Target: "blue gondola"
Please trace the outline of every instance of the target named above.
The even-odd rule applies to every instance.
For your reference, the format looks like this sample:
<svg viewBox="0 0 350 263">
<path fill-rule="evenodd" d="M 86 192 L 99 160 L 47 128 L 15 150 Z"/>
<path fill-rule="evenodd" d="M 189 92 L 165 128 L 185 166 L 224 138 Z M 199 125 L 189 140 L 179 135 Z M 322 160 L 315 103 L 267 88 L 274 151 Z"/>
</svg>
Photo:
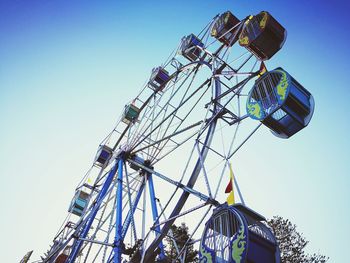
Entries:
<svg viewBox="0 0 350 263">
<path fill-rule="evenodd" d="M 150 79 L 149 84 L 153 90 L 160 91 L 162 91 L 165 86 L 165 84 L 169 81 L 170 77 L 168 72 L 163 68 L 161 67 L 157 67 L 152 70 L 151 78 Z"/>
<path fill-rule="evenodd" d="M 206 222 L 205 228 L 201 239 L 199 253 L 199 262 L 203 263 L 206 262 L 236 263 L 240 262 L 259 262 L 280 263 L 280 254 L 277 242 L 275 237 L 269 229 L 263 222 L 265 218 L 245 206 L 238 204 L 231 206 L 224 204 L 214 210 L 213 214 L 210 219 Z"/>
<path fill-rule="evenodd" d="M 197 38 L 194 34 L 191 34 L 187 36 L 182 38 L 181 43 L 180 49 L 179 49 L 178 53 L 186 58 L 192 62 L 198 60 L 202 53 L 202 50 L 198 47 L 204 47 L 204 45 L 201 41 L 201 40 Z"/>
<path fill-rule="evenodd" d="M 267 12 L 264 11 L 255 16 L 250 16 L 246 22 L 242 31 L 239 38 L 239 44 L 245 47 L 256 56 L 259 60 L 268 60 L 276 53 L 281 49 L 286 39 L 287 32 L 283 26 Z"/>
<path fill-rule="evenodd" d="M 72 200 L 68 211 L 78 216 L 82 216 L 82 215 L 85 210 L 85 209 L 87 206 L 89 198 L 89 194 L 85 192 L 82 190 L 77 190 Z"/>
<path fill-rule="evenodd" d="M 113 150 L 109 147 L 106 145 L 100 145 L 100 146 L 97 152 L 95 159 L 95 164 L 98 166 L 105 167 L 103 166 L 107 165 L 111 158 L 113 154 Z"/>
<path fill-rule="evenodd" d="M 239 29 L 240 27 L 238 25 L 240 21 L 238 18 L 233 15 L 230 11 L 226 11 L 226 12 L 217 17 L 217 18 L 214 23 L 211 30 L 211 35 L 219 41 L 227 46 L 231 46 L 238 40 L 239 34 Z"/>
<path fill-rule="evenodd" d="M 270 128 L 274 135 L 283 138 L 288 138 L 307 126 L 311 119 L 314 109 L 314 100 L 312 95 L 286 71 L 281 68 L 276 69 L 265 73 L 256 81 L 254 86 L 248 95 L 247 106 L 247 111 L 251 118 L 259 120 L 265 125 Z"/>
</svg>

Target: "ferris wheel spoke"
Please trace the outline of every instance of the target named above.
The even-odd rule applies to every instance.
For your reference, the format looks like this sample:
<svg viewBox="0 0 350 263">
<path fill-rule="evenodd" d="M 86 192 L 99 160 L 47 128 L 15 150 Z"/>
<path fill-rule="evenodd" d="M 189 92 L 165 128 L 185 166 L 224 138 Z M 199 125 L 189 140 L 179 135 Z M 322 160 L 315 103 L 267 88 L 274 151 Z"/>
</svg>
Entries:
<svg viewBox="0 0 350 263">
<path fill-rule="evenodd" d="M 165 136 L 158 140 L 146 145 L 146 146 L 143 147 L 134 151 L 135 154 L 148 148 L 148 147 L 152 147 L 166 140 L 168 140 L 178 135 L 194 128 L 202 124 L 203 122 L 204 121 L 199 121 L 182 129 L 166 136 Z"/>
<path fill-rule="evenodd" d="M 228 155 L 228 159 L 231 159 L 234 154 L 243 146 L 256 131 L 261 127 L 262 123 L 260 123 L 260 124 L 256 126 L 252 132 L 247 136 L 239 146 Z"/>
<path fill-rule="evenodd" d="M 177 109 L 175 109 L 172 114 L 171 114 L 167 116 L 172 116 L 172 118 L 176 117 L 175 111 L 177 111 Z M 144 139 L 147 138 L 148 135 L 146 136 L 143 135 L 143 138 L 140 140 L 142 141 L 146 140 Z M 155 128 L 153 130 L 148 134 L 152 134 L 154 132 Z M 171 105 L 168 100 L 168 103 L 165 105 Z M 161 124 L 165 123 L 166 122 L 162 121 Z M 170 125 L 171 121 L 170 121 L 168 125 Z M 159 149 L 153 149 L 156 151 Z M 194 69 L 198 68 L 199 64 L 198 66 Z M 144 133 L 141 133 L 141 137 L 142 135 Z M 183 83 L 180 85 L 183 85 L 184 81 Z M 152 124 L 153 126 L 153 122 L 151 122 Z M 160 130 L 159 128 L 158 132 Z M 146 128 L 145 131 L 147 130 Z M 164 107 L 163 108 L 164 110 Z M 158 133 L 159 135 L 159 132 Z"/>
<path fill-rule="evenodd" d="M 139 139 L 141 137 L 142 137 L 147 130 L 145 127 L 147 127 L 147 125 L 153 126 L 153 123 L 154 115 L 158 107 L 160 107 L 159 104 L 160 101 L 162 97 L 162 93 L 157 99 L 156 95 L 153 96 L 153 100 L 151 100 L 143 113 L 142 117 L 141 118 L 143 121 L 143 125 L 141 128 L 141 124 L 138 124 L 135 131 L 133 135 L 133 139 L 130 145 L 134 145 Z M 153 102 L 153 105 L 151 105 L 151 102 Z M 149 117 L 153 115 L 153 118 Z"/>
<path fill-rule="evenodd" d="M 180 253 L 175 237 L 174 239 L 174 235 L 172 229 L 170 229 L 168 233 L 169 236 L 178 254 L 179 254 L 179 251 Z M 162 215 L 165 221 L 166 219 L 167 221 L 167 218 L 165 214 L 165 210 L 164 209 L 161 204 L 160 200 L 158 200 L 158 204 L 160 208 L 161 211 L 164 211 L 162 214 Z M 161 225 L 161 223 L 158 224 Z"/>
<path fill-rule="evenodd" d="M 180 134 L 176 132 L 178 131 L 178 130 L 184 122 L 193 111 L 198 104 L 201 100 L 203 97 L 207 92 L 209 88 L 209 86 L 208 86 L 194 103 L 194 105 L 190 108 L 188 112 L 184 117 L 183 119 L 172 132 L 172 134 Z M 163 148 L 164 150 L 164 148 L 171 139 L 170 138 L 165 141 L 160 149 L 157 154 L 154 155 L 154 158 L 158 158 L 157 157 L 160 153 Z M 169 126 L 168 126 L 167 130 L 164 132 L 163 137 L 164 138 L 168 130 Z M 201 123 L 197 122 L 199 126 L 203 121 Z M 193 124 L 190 126 L 196 125 L 197 127 L 196 123 L 194 124 Z"/>
<path fill-rule="evenodd" d="M 174 259 L 176 260 L 184 253 L 187 246 L 191 241 L 201 225 L 206 217 L 208 217 L 208 215 L 211 209 L 212 209 L 212 205 L 209 205 L 208 209 L 206 211 L 203 216 L 201 216 L 200 220 L 198 222 L 192 232 L 189 236 L 185 243 L 184 244 L 180 252 L 179 253 L 178 257 Z M 195 243 L 197 241 L 198 243 L 199 239 L 198 242 L 196 239 Z M 193 240 L 192 242 L 194 243 Z"/>
<path fill-rule="evenodd" d="M 235 85 L 233 87 L 222 93 L 216 98 L 213 101 L 214 103 L 220 101 L 220 99 L 221 99 L 228 95 L 232 92 L 235 92 L 236 89 L 239 89 L 244 87 L 248 82 L 259 74 L 259 71 L 257 71 L 255 72 Z M 237 94 L 237 91 L 236 93 L 233 94 Z"/>
<path fill-rule="evenodd" d="M 215 198 L 216 198 L 221 185 L 224 174 L 227 169 L 228 167 L 229 169 L 229 159 L 227 156 L 230 152 L 232 149 L 233 145 L 236 140 L 237 133 L 240 126 L 239 123 L 237 123 L 234 134 L 231 141 L 228 152 L 224 157 L 222 161 L 224 162 L 224 164 L 221 170 L 218 182 L 215 190 L 214 197 Z M 218 165 L 219 165 L 222 163 L 220 162 Z M 241 200 L 243 200 L 242 198 Z"/>
<path fill-rule="evenodd" d="M 155 224 L 151 227 L 154 228 L 163 225 L 166 223 L 175 219 L 177 219 L 186 215 L 197 210 L 207 206 L 209 206 L 213 205 L 206 202 L 204 203 L 203 203 L 187 210 L 173 217 L 170 217 L 161 222 L 157 224 Z"/>
<path fill-rule="evenodd" d="M 154 128 L 148 134 L 144 136 L 144 138 L 139 141 L 131 150 L 132 151 L 134 151 L 138 145 L 139 146 L 143 141 L 144 143 L 145 138 L 148 138 L 152 133 L 153 132 L 160 127 L 161 127 L 162 124 L 171 117 L 172 117 L 172 115 L 178 111 L 181 106 L 182 106 L 198 92 L 203 86 L 209 82 L 209 79 L 198 88 L 187 98 L 186 99 L 182 104 L 171 112 L 167 117 L 163 119 L 161 123 L 159 124 Z"/>
<path fill-rule="evenodd" d="M 172 84 L 174 88 L 173 89 L 169 98 L 165 103 L 164 106 L 161 106 L 161 109 L 155 117 L 155 118 L 150 119 L 150 123 L 147 127 L 147 122 L 144 123 L 144 129 L 141 130 L 144 130 L 139 132 L 139 137 L 147 137 L 143 135 L 150 129 L 150 127 L 153 125 L 152 120 L 158 119 L 160 115 L 168 105 L 170 105 L 170 102 L 177 93 L 186 82 L 190 75 L 186 76 L 185 78 L 175 90 L 175 86 L 178 75 L 182 73 L 181 69 L 179 72 L 174 73 L 175 80 L 173 84 Z M 147 101 L 147 106 L 150 101 L 151 101 L 152 97 L 154 98 L 155 94 L 154 93 Z M 195 69 L 192 69 L 192 73 L 194 70 Z M 158 102 L 160 101 L 158 98 Z M 153 107 L 154 109 L 157 107 Z"/>
<path fill-rule="evenodd" d="M 210 187 L 209 180 L 207 176 L 207 173 L 205 168 L 204 161 L 201 155 L 201 151 L 199 147 L 199 142 L 197 142 L 196 145 L 201 166 L 201 168 L 200 168 L 203 174 L 205 181 L 205 182 L 210 199 L 211 197 L 212 199 L 212 195 Z"/>
<path fill-rule="evenodd" d="M 164 110 L 162 109 L 163 110 L 163 114 L 162 119 L 164 119 L 165 118 L 167 113 L 169 109 L 170 108 L 171 108 L 175 109 L 176 107 L 171 104 L 169 99 L 168 103 L 165 104 L 166 106 Z M 170 97 L 171 99 L 174 95 L 175 91 L 175 81 L 173 85 L 173 88 L 171 90 Z M 158 129 L 158 131 L 154 140 L 158 140 L 161 130 L 162 129 Z M 174 116 L 179 119 L 181 120 L 182 119 L 175 115 Z M 181 84 L 179 88 L 181 88 L 182 85 Z M 151 131 L 153 128 L 154 127 L 151 127 Z M 154 121 L 154 118 L 153 119 Z"/>
<path fill-rule="evenodd" d="M 178 104 L 178 106 L 174 107 L 176 111 L 172 115 L 168 125 L 170 125 L 171 124 L 173 119 L 178 116 L 176 114 L 178 110 L 183 104 L 187 94 L 189 91 L 191 87 L 196 76 L 196 70 L 198 69 L 199 65 L 197 67 L 193 69 L 194 74 L 193 74 L 192 78 L 185 91 L 181 99 Z M 183 82 L 178 89 L 179 91 L 181 87 L 182 87 L 185 82 Z M 190 76 L 189 74 L 188 77 Z M 166 109 L 168 108 L 167 106 Z M 180 119 L 181 121 L 181 118 Z"/>
<path fill-rule="evenodd" d="M 213 153 L 214 153 L 220 157 L 223 158 L 225 158 L 225 156 L 213 148 L 209 146 L 208 146 L 203 142 L 199 140 L 198 139 L 198 143 L 202 145 L 203 147 L 207 149 Z"/>
<path fill-rule="evenodd" d="M 166 121 L 171 118 L 173 118 L 173 116 L 179 109 L 182 106 L 187 102 L 202 88 L 211 80 L 208 79 L 203 83 L 195 90 L 185 99 L 182 99 L 180 104 L 169 114 L 157 125 L 145 135 L 143 137 L 138 143 L 131 148 L 131 152 L 132 151 L 141 143 L 146 139 L 143 138 L 147 138 L 150 137 L 153 132 L 157 129 Z M 146 131 L 151 127 L 149 126 L 144 130 Z M 156 118 L 159 117 L 159 113 L 156 117 Z M 180 86 L 179 88 L 176 90 L 180 90 Z M 162 109 L 166 107 L 164 105 Z M 182 84 L 183 85 L 184 81 Z"/>
<path fill-rule="evenodd" d="M 199 199 L 212 204 L 219 204 L 216 200 L 209 197 L 200 192 L 193 189 L 166 176 L 148 167 L 147 167 L 132 159 L 128 159 L 129 162 L 135 165 L 149 173 L 154 175 L 178 188 L 182 189 L 182 190 L 199 198 Z"/>
<path fill-rule="evenodd" d="M 182 145 L 184 144 L 191 139 L 195 137 L 198 133 L 197 131 L 191 134 L 186 138 L 180 142 L 174 147 L 169 151 L 165 153 L 153 161 L 154 164 L 160 161 L 169 155 L 178 148 Z"/>
</svg>

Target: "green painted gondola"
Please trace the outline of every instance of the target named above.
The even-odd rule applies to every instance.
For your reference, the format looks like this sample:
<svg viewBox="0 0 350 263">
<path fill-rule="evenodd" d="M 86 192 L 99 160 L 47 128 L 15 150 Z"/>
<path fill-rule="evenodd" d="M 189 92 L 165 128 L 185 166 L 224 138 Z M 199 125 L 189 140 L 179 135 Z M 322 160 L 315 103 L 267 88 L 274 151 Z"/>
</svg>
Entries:
<svg viewBox="0 0 350 263">
<path fill-rule="evenodd" d="M 244 47 L 245 47 L 256 56 L 259 60 L 268 60 L 276 53 L 281 49 L 286 39 L 287 32 L 283 26 L 266 11 L 261 11 L 258 15 L 254 16 L 250 16 L 246 21 L 243 29 L 240 35 L 239 40 L 239 44 Z"/>
<path fill-rule="evenodd" d="M 248 96 L 247 105 L 246 105 L 249 116 L 254 119 L 259 120 L 266 126 L 270 128 L 274 135 L 283 138 L 288 138 L 295 134 L 308 125 L 312 117 L 314 109 L 314 99 L 310 92 L 308 91 L 287 72 L 281 68 L 278 68 L 274 70 L 264 73 L 255 83 Z"/>
<path fill-rule="evenodd" d="M 133 123 L 137 121 L 139 115 L 140 109 L 133 104 L 130 104 L 125 106 L 124 113 L 122 121 L 127 124 Z"/>
</svg>

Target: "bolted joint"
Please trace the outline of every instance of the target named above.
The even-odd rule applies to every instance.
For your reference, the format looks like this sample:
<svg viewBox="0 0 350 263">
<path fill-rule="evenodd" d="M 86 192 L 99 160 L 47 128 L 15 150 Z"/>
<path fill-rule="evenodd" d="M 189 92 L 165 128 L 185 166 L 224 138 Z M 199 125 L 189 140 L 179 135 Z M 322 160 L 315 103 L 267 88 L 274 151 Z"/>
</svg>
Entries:
<svg viewBox="0 0 350 263">
<path fill-rule="evenodd" d="M 118 160 L 122 159 L 121 160 L 125 161 L 126 159 L 129 155 L 130 154 L 125 151 L 121 151 L 118 155 L 116 159 Z"/>
<path fill-rule="evenodd" d="M 124 240 L 115 240 L 113 243 L 112 247 L 114 248 L 117 247 L 121 249 L 121 251 L 124 251 L 125 249 L 125 245 L 123 241 Z"/>
</svg>

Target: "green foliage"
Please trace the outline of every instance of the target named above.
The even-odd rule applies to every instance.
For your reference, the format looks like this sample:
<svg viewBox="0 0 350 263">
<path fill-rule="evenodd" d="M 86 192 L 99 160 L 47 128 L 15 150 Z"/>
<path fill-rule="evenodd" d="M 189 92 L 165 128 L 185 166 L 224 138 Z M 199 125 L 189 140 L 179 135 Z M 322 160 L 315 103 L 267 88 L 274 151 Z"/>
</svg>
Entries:
<svg viewBox="0 0 350 263">
<path fill-rule="evenodd" d="M 329 258 L 323 255 L 315 253 L 311 255 L 305 252 L 305 248 L 309 241 L 306 240 L 296 229 L 296 225 L 291 223 L 288 219 L 284 219 L 279 216 L 275 216 L 267 222 L 278 241 L 281 254 L 281 263 L 292 263 L 296 262 L 301 263 L 323 263 L 327 262 Z"/>
<path fill-rule="evenodd" d="M 177 253 L 177 249 L 178 249 L 180 252 L 186 243 L 187 243 L 186 248 L 186 253 L 185 262 L 187 263 L 198 262 L 198 251 L 193 249 L 192 238 L 190 241 L 189 239 L 190 235 L 188 231 L 188 228 L 185 223 L 181 223 L 181 225 L 180 226 L 172 225 L 167 237 L 166 238 L 166 255 L 168 258 L 169 262 L 177 257 L 178 253 Z M 174 238 L 170 238 L 170 232 Z M 178 260 L 177 258 L 176 262 L 180 262 L 179 258 Z M 175 242 L 176 242 L 177 248 L 176 247 L 174 243 Z"/>
</svg>

